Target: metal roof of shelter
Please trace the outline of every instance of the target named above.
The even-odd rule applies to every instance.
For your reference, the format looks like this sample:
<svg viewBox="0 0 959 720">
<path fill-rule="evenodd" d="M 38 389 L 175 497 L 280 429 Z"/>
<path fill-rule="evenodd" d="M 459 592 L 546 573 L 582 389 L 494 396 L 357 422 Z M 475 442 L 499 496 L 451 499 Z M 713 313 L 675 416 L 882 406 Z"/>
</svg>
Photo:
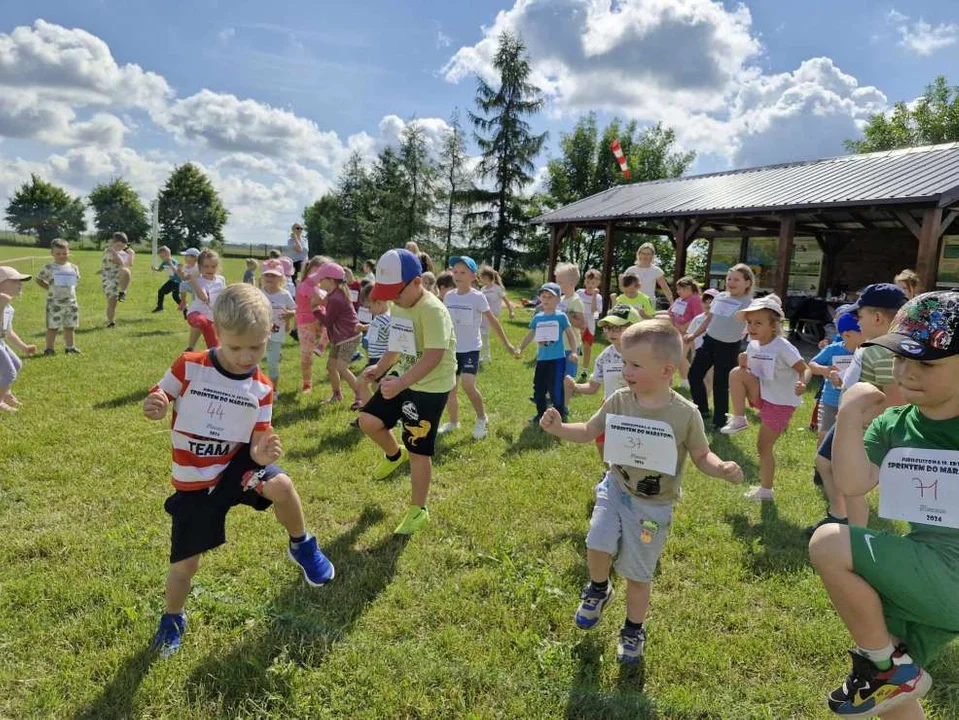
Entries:
<svg viewBox="0 0 959 720">
<path fill-rule="evenodd" d="M 539 224 L 578 223 L 601 221 L 810 210 L 857 206 L 922 204 L 943 207 L 959 202 L 959 142 L 945 144 L 838 157 L 617 186 L 535 218 L 532 222 Z"/>
</svg>

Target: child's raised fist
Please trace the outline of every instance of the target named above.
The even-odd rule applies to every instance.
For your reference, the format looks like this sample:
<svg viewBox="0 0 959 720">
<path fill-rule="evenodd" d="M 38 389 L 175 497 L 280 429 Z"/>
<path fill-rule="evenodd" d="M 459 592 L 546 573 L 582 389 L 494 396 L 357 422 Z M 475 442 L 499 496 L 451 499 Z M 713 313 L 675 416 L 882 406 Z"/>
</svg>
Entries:
<svg viewBox="0 0 959 720">
<path fill-rule="evenodd" d="M 550 406 L 540 418 L 540 425 L 542 429 L 549 433 L 558 429 L 562 423 L 562 416 L 556 408 Z"/>
<path fill-rule="evenodd" d="M 165 416 L 169 402 L 167 395 L 161 391 L 156 391 L 149 394 L 144 400 L 143 409 L 144 416 L 152 420 L 160 420 Z"/>
</svg>

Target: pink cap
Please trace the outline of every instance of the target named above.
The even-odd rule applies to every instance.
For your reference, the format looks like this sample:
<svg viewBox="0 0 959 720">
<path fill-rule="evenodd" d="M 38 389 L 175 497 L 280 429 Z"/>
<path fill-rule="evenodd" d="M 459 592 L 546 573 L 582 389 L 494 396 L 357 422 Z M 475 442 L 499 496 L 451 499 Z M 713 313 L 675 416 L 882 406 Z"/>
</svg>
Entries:
<svg viewBox="0 0 959 720">
<path fill-rule="evenodd" d="M 294 276 L 295 270 L 293 262 L 290 258 L 284 256 L 278 259 L 283 269 L 283 274 L 288 277 Z"/>
<path fill-rule="evenodd" d="M 312 275 L 318 280 L 327 278 L 340 281 L 345 279 L 345 272 L 342 266 L 336 263 L 326 263 L 320 267 L 318 271 Z"/>
</svg>

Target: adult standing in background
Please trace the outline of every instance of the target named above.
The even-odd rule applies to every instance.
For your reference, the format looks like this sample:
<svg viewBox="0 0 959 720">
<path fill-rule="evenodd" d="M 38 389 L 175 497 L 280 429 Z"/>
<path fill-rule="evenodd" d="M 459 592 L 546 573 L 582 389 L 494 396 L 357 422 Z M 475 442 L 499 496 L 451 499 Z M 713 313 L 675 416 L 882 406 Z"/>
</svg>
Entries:
<svg viewBox="0 0 959 720">
<path fill-rule="evenodd" d="M 624 274 L 636 276 L 640 282 L 640 291 L 649 297 L 655 308 L 656 289 L 658 285 L 661 289 L 669 304 L 672 304 L 673 296 L 662 269 L 654 264 L 655 249 L 652 243 L 647 242 L 640 245 L 636 252 L 636 264 L 628 268 Z"/>
<path fill-rule="evenodd" d="M 294 269 L 293 278 L 295 285 L 298 280 L 303 264 L 308 259 L 308 250 L 307 241 L 302 237 L 303 227 L 298 221 L 292 225 L 291 234 L 287 244 L 287 256 L 292 260 Z"/>
</svg>

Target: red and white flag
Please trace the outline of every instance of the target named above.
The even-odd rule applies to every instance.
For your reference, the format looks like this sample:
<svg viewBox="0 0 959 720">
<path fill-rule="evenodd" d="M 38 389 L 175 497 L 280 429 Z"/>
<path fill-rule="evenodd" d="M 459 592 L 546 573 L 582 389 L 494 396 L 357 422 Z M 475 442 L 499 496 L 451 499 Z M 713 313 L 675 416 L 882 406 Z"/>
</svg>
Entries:
<svg viewBox="0 0 959 720">
<path fill-rule="evenodd" d="M 618 140 L 614 139 L 611 144 L 612 151 L 621 169 L 624 179 L 629 180 L 631 179 L 631 173 L 628 167 L 627 161 L 622 151 L 622 149 Z"/>
</svg>

